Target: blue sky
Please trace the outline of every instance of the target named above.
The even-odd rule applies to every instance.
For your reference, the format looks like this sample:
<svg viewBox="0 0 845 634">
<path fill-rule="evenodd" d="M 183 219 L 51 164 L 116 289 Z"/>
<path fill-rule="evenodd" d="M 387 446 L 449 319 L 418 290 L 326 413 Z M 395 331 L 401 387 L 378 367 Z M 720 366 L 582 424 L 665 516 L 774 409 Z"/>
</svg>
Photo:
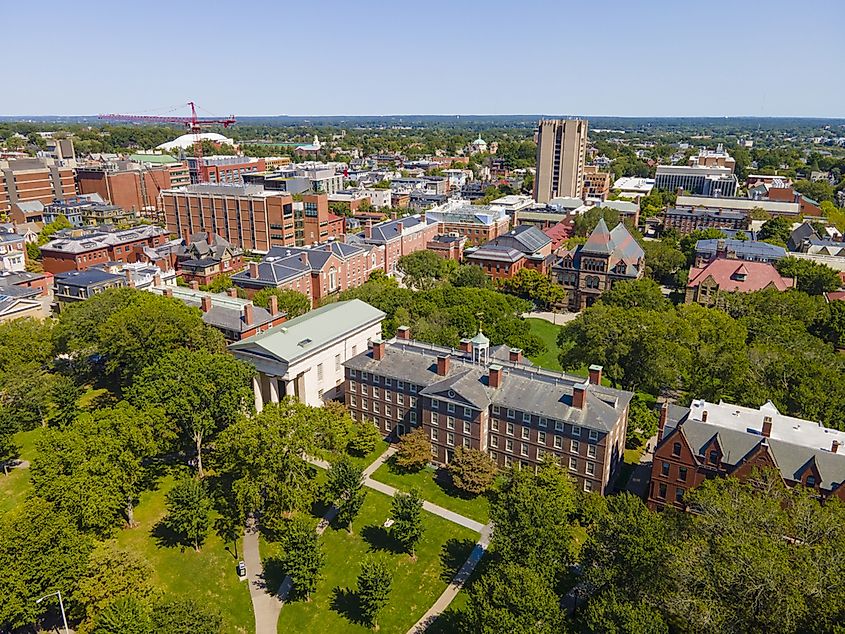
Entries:
<svg viewBox="0 0 845 634">
<path fill-rule="evenodd" d="M 845 4 L 842 0 L 787 2 L 780 0 L 627 0 L 538 1 L 534 0 L 427 0 L 423 2 L 292 0 L 230 2 L 44 0 L 5 3 L 1 13 L 5 68 L 0 78 L 0 115 L 159 111 L 193 99 L 211 113 L 240 115 L 413 114 L 564 114 L 644 116 L 845 116 L 845 83 L 843 79 Z"/>
</svg>

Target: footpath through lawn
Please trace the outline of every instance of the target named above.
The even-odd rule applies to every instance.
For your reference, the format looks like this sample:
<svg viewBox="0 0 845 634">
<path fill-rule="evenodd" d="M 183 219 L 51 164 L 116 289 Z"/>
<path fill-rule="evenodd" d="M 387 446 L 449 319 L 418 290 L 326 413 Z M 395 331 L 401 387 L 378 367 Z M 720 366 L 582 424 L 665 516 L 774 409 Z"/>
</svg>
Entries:
<svg viewBox="0 0 845 634">
<path fill-rule="evenodd" d="M 350 534 L 346 530 L 330 526 L 320 539 L 327 557 L 316 591 L 309 601 L 299 600 L 286 604 L 281 613 L 278 629 L 279 633 L 351 633 L 372 631 L 361 621 L 355 590 L 361 563 L 370 552 L 387 559 L 394 576 L 390 599 L 379 619 L 380 632 L 404 634 L 436 600 L 468 556 L 478 536 L 475 532 L 428 513 L 423 514 L 424 534 L 417 548 L 417 560 L 412 560 L 390 537 L 383 524 L 390 516 L 391 497 L 368 489 L 366 500 Z M 265 570 L 279 567 L 273 558 L 278 551 L 276 544 L 262 542 L 262 553 L 265 559 Z"/>
</svg>

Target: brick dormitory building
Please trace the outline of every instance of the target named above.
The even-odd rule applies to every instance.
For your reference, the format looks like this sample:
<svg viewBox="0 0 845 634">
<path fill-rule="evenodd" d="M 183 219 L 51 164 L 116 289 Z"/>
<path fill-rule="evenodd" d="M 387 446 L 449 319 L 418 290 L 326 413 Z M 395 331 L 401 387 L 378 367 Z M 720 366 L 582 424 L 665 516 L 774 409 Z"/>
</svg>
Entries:
<svg viewBox="0 0 845 634">
<path fill-rule="evenodd" d="M 353 418 L 374 421 L 383 433 L 398 436 L 422 425 L 431 442 L 433 461 L 448 464 L 455 446 L 466 446 L 485 451 L 502 467 L 512 464 L 534 466 L 549 458 L 559 460 L 583 491 L 607 492 L 622 461 L 631 393 L 601 386 L 601 367 L 591 366 L 589 380 L 538 368 L 522 357 L 522 351 L 494 345 L 480 332 L 475 338 L 462 340 L 459 350 L 413 341 L 407 328 L 400 327 L 394 340 L 374 340 L 370 349 L 345 361 L 345 402 Z"/>
<path fill-rule="evenodd" d="M 834 496 L 845 501 L 845 432 L 823 427 L 820 423 L 784 415 L 769 401 L 758 409 L 721 402 L 717 404 L 695 399 L 688 408 L 665 404 L 661 407 L 658 429 L 658 441 L 654 456 L 647 504 L 653 509 L 672 507 L 685 509 L 685 494 L 709 478 L 730 476 L 744 481 L 758 469 L 774 469 L 788 486 L 801 485 L 815 490 L 820 497 Z"/>
</svg>

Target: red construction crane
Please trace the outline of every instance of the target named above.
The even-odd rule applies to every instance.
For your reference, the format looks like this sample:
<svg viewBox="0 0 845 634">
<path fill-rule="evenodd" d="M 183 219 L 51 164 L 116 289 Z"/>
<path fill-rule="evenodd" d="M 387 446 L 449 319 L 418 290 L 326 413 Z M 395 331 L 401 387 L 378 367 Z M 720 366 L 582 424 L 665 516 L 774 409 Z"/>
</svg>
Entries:
<svg viewBox="0 0 845 634">
<path fill-rule="evenodd" d="M 156 123 L 175 123 L 185 125 L 194 136 L 194 152 L 197 164 L 198 182 L 208 182 L 208 171 L 202 159 L 202 149 L 200 133 L 203 127 L 220 126 L 227 128 L 237 122 L 234 114 L 224 118 L 201 118 L 197 116 L 195 103 L 191 101 L 186 104 L 191 107 L 191 116 L 164 116 L 144 115 L 110 114 L 98 115 L 99 119 Z"/>
</svg>

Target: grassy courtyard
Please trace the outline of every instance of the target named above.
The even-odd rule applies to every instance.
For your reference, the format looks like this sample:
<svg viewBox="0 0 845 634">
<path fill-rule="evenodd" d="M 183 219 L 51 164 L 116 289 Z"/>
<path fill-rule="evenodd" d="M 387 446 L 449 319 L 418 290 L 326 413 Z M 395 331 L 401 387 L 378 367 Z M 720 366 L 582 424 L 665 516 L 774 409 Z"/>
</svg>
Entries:
<svg viewBox="0 0 845 634">
<path fill-rule="evenodd" d="M 17 468 L 9 470 L 9 475 L 4 475 L 0 468 L 0 515 L 9 511 L 22 502 L 31 489 L 29 473 L 28 469 Z M 31 431 L 17 433 L 14 438 L 16 443 L 20 448 L 19 459 L 31 462 L 35 455 L 35 443 L 42 429 L 38 428 Z"/>
<path fill-rule="evenodd" d="M 539 366 L 547 369 L 559 371 L 562 369 L 558 359 L 558 354 L 557 337 L 561 327 L 553 324 L 543 319 L 535 318 L 526 318 L 525 320 L 529 325 L 532 333 L 541 338 L 545 344 L 547 349 L 543 354 L 533 357 L 529 357 L 530 360 Z"/>
<path fill-rule="evenodd" d="M 231 551 L 232 545 L 223 543 L 212 530 L 199 553 L 190 548 L 167 545 L 157 532 L 156 525 L 165 515 L 165 495 L 175 482 L 171 475 L 161 479 L 158 489 L 143 493 L 135 512 L 136 528 L 121 530 L 116 536 L 117 544 L 143 556 L 154 569 L 153 583 L 167 593 L 192 597 L 219 610 L 224 618 L 224 631 L 249 634 L 254 631 L 254 621 L 247 583 L 239 581 L 235 568 L 237 561 Z"/>
<path fill-rule="evenodd" d="M 465 497 L 449 483 L 447 478 L 443 478 L 443 473 L 430 466 L 416 473 L 406 473 L 396 469 L 392 460 L 387 461 L 371 477 L 375 480 L 407 492 L 414 488 L 418 489 L 420 496 L 425 500 L 485 524 L 489 521 L 489 502 L 486 496 L 479 496 Z"/>
<path fill-rule="evenodd" d="M 310 601 L 297 601 L 286 604 L 281 613 L 278 632 L 315 632 L 350 633 L 371 631 L 361 622 L 355 591 L 361 560 L 370 553 L 386 558 L 394 575 L 391 597 L 379 620 L 380 632 L 404 634 L 434 602 L 469 554 L 477 537 L 474 532 L 427 513 L 423 520 L 425 531 L 417 549 L 417 558 L 414 562 L 407 553 L 401 552 L 382 525 L 389 518 L 391 501 L 388 496 L 369 490 L 360 514 L 353 525 L 353 534 L 331 526 L 320 539 L 327 557 L 321 579 Z M 275 544 L 261 543 L 267 550 L 265 561 L 272 558 L 277 551 Z"/>
</svg>

